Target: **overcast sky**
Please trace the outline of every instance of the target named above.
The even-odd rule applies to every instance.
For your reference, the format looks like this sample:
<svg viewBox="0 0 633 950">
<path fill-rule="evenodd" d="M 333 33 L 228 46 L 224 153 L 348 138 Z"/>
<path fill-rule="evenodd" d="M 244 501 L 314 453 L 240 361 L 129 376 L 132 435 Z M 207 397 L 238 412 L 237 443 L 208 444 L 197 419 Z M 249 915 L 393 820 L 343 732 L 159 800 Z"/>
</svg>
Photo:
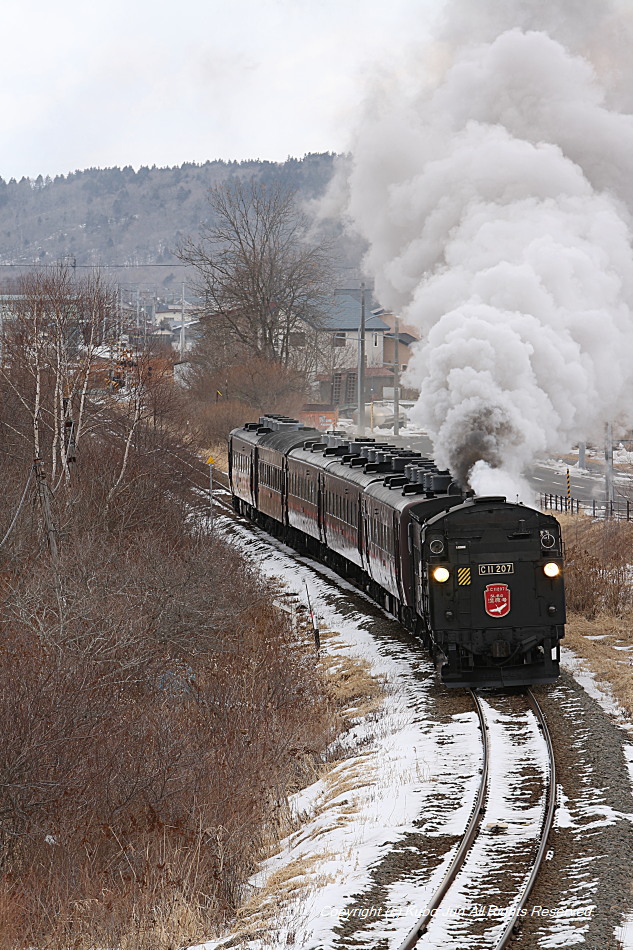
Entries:
<svg viewBox="0 0 633 950">
<path fill-rule="evenodd" d="M 186 161 L 257 158 L 279 160 L 313 151 L 339 151 L 347 147 L 346 129 L 353 120 L 368 80 L 382 63 L 393 63 L 413 36 L 426 36 L 429 17 L 442 0 L 178 0 L 105 0 L 101 3 L 72 0 L 8 0 L 3 6 L 3 40 L 0 58 L 0 100 L 2 120 L 0 175 L 4 179 L 62 174 L 92 166 L 178 165 Z"/>
</svg>

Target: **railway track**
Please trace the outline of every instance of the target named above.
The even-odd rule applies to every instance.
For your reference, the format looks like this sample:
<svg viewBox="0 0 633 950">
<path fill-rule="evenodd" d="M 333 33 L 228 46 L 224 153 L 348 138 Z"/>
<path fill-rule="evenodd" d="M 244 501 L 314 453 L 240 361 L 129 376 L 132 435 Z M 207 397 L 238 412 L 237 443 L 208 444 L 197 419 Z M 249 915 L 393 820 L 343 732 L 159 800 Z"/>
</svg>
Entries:
<svg viewBox="0 0 633 950">
<path fill-rule="evenodd" d="M 424 911 L 397 950 L 436 948 L 465 944 L 503 950 L 522 928 L 522 922 L 529 914 L 527 903 L 540 868 L 547 855 L 547 841 L 553 823 L 556 803 L 556 773 L 552 742 L 544 716 L 533 693 L 529 690 L 515 695 L 471 694 L 478 718 L 482 745 L 482 765 L 478 789 L 466 829 L 431 900 L 427 902 Z M 214 471 L 214 507 L 242 521 L 233 511 L 227 475 Z"/>
<path fill-rule="evenodd" d="M 556 789 L 556 775 L 552 744 L 543 714 L 533 694 L 529 691 L 523 695 L 484 697 L 472 694 L 480 723 L 483 753 L 480 785 L 467 827 L 441 882 L 425 910 L 397 950 L 448 946 L 468 938 L 471 945 L 503 950 L 520 930 L 530 893 L 547 852 L 547 840 L 554 820 Z"/>
</svg>

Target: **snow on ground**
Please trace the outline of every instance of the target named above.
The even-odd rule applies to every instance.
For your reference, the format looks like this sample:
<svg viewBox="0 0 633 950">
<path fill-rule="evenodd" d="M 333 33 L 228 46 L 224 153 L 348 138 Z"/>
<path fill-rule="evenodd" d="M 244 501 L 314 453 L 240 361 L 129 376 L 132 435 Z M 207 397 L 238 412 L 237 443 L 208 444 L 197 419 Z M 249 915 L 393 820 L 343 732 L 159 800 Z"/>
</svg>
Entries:
<svg viewBox="0 0 633 950">
<path fill-rule="evenodd" d="M 547 774 L 548 764 L 547 750 L 534 714 L 530 711 L 524 716 L 500 712 L 482 699 L 491 750 L 488 798 L 485 809 L 485 826 L 481 829 L 451 890 L 451 907 L 440 911 L 429 926 L 423 946 L 440 950 L 450 947 L 456 950 L 469 950 L 474 946 L 490 946 L 491 935 L 502 931 L 513 908 L 503 906 L 503 898 L 497 888 L 500 877 L 512 880 L 517 889 L 521 888 L 525 865 L 516 863 L 516 856 L 524 853 L 526 840 L 536 842 L 540 834 L 545 804 L 545 791 L 535 804 L 526 804 L 523 771 L 526 762 L 537 763 L 543 774 Z M 494 925 L 476 939 L 472 932 L 472 919 L 475 915 Z M 481 907 L 488 907 L 487 915 L 475 912 Z M 491 882 L 481 892 L 476 889 L 484 882 Z M 473 904 L 479 894 L 479 904 Z"/>
<path fill-rule="evenodd" d="M 605 684 L 598 684 L 596 677 L 586 662 L 567 647 L 561 646 L 561 667 L 571 673 L 574 678 L 585 690 L 591 696 L 597 701 L 607 714 L 615 720 L 619 726 L 629 732 L 633 742 L 633 724 L 619 705 Z M 596 637 L 587 637 L 587 639 L 599 639 Z"/>
<path fill-rule="evenodd" d="M 633 946 L 633 914 L 625 916 L 622 927 L 616 929 L 616 937 L 622 945 L 623 950 L 630 950 Z"/>
<path fill-rule="evenodd" d="M 393 948 L 406 936 L 445 873 L 454 849 L 444 855 L 431 875 L 421 875 L 417 882 L 391 886 L 379 906 L 368 906 L 362 895 L 372 884 L 371 869 L 409 833 L 418 832 L 429 838 L 463 834 L 476 792 L 481 749 L 476 715 L 462 714 L 440 724 L 426 708 L 430 705 L 429 691 L 434 673 L 428 660 L 416 646 L 381 639 L 370 630 L 373 620 L 352 609 L 339 590 L 348 586 L 325 568 L 296 555 L 264 534 L 218 516 L 217 524 L 238 546 L 257 560 L 260 570 L 306 605 L 308 595 L 322 626 L 336 635 L 322 640 L 324 650 L 334 657 L 342 652 L 364 659 L 386 686 L 382 713 L 358 720 L 342 740 L 350 756 L 336 763 L 318 782 L 294 796 L 291 808 L 301 823 L 251 881 L 252 893 L 247 912 L 232 932 L 203 944 L 204 950 L 215 950 L 232 945 L 248 950 L 273 950 L 294 946 L 309 950 L 329 950 L 340 946 L 335 927 L 352 916 L 364 919 L 365 927 L 354 935 L 355 947 L 369 947 L 384 939 Z M 563 663 L 605 710 L 629 729 L 622 712 L 577 657 L 563 649 Z M 571 946 L 582 934 L 561 921 L 544 921 L 540 946 L 555 947 Z M 578 894 L 568 896 L 567 904 L 583 912 L 591 903 L 591 867 L 576 866 Z M 617 934 L 624 950 L 633 950 L 633 915 Z M 558 818 L 561 825 L 574 826 L 579 817 L 570 813 L 563 796 Z M 622 816 L 604 813 L 595 803 L 594 814 L 581 816 L 597 822 L 615 822 Z M 633 744 L 627 749 L 633 786 Z M 423 814 L 424 824 L 413 824 Z M 509 813 L 501 802 L 500 812 Z"/>
<path fill-rule="evenodd" d="M 604 684 L 598 684 L 595 675 L 589 668 L 586 662 L 567 648 L 561 647 L 561 666 L 570 673 L 589 695 L 596 699 L 607 715 L 614 719 L 618 726 L 630 734 L 633 741 L 633 724 Z M 558 826 L 571 828 L 583 832 L 622 820 L 630 819 L 630 816 L 621 814 L 606 806 L 600 800 L 600 795 L 596 794 L 594 800 L 585 799 L 581 806 L 576 808 L 575 815 L 570 812 L 567 798 L 561 792 L 556 821 Z M 591 906 L 591 893 L 595 886 L 595 882 L 592 877 L 591 858 L 584 861 L 581 857 L 574 864 L 579 900 L 587 906 Z M 622 950 L 633 950 L 633 914 L 624 918 L 622 927 L 616 929 L 615 936 Z M 633 791 L 633 744 L 624 744 L 623 748 Z M 546 944 L 542 946 L 566 946 L 570 944 Z"/>
<path fill-rule="evenodd" d="M 280 853 L 270 858 L 252 881 L 254 890 L 263 889 L 273 875 L 296 873 L 297 897 L 288 901 L 278 916 L 275 932 L 240 941 L 240 946 L 252 950 L 293 945 L 310 950 L 322 950 L 333 945 L 332 927 L 347 916 L 361 916 L 366 912 L 355 905 L 355 897 L 371 884 L 369 869 L 409 832 L 415 832 L 413 821 L 424 812 L 428 835 L 461 835 L 466 826 L 477 786 L 481 749 L 476 715 L 462 715 L 440 725 L 425 714 L 425 684 L 433 683 L 434 669 L 417 647 L 395 649 L 392 641 L 382 643 L 368 631 L 366 617 L 336 608 L 341 581 L 320 565 L 316 575 L 310 562 L 298 562 L 282 544 L 272 547 L 268 539 L 253 542 L 253 532 L 230 523 L 224 525 L 235 543 L 258 558 L 260 569 L 306 603 L 306 584 L 312 605 L 324 626 L 337 633 L 333 640 L 325 640 L 325 649 L 335 656 L 340 649 L 369 661 L 373 673 L 386 684 L 386 702 L 380 717 L 358 722 L 344 740 L 358 751 L 338 764 L 322 779 L 293 798 L 293 811 L 305 819 L 301 827 L 287 838 Z M 409 887 L 383 906 L 374 908 L 372 938 L 404 939 L 443 874 L 450 853 L 431 880 L 422 881 L 417 889 Z M 206 950 L 213 950 L 230 942 L 230 936 L 204 944 Z M 441 804 L 448 798 L 456 804 L 448 810 Z"/>
</svg>

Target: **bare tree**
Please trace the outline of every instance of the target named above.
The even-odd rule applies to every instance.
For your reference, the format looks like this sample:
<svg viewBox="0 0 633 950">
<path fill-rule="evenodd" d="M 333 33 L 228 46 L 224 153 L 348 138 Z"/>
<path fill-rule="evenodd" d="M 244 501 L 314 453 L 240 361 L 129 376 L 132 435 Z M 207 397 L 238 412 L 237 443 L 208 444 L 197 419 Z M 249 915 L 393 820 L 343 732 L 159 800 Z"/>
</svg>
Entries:
<svg viewBox="0 0 633 950">
<path fill-rule="evenodd" d="M 100 274 L 78 282 L 63 264 L 51 271 L 33 272 L 20 279 L 3 334 L 3 358 L 0 376 L 13 392 L 30 422 L 30 435 L 24 429 L 21 436 L 32 445 L 32 457 L 48 462 L 52 480 L 70 481 L 69 463 L 73 459 L 85 427 L 86 399 L 98 344 L 110 334 L 116 311 L 116 298 L 113 290 L 105 286 Z"/>
<path fill-rule="evenodd" d="M 312 243 L 308 240 L 309 221 L 298 205 L 294 193 L 277 184 L 265 185 L 252 180 L 214 188 L 208 194 L 214 221 L 202 229 L 199 239 L 189 238 L 178 250 L 179 259 L 195 267 L 199 278 L 197 289 L 205 299 L 207 334 L 228 349 L 229 362 L 238 354 L 267 358 L 288 365 L 292 362 L 293 334 L 305 333 L 306 326 L 320 326 L 331 295 L 329 251 L 328 243 Z"/>
</svg>

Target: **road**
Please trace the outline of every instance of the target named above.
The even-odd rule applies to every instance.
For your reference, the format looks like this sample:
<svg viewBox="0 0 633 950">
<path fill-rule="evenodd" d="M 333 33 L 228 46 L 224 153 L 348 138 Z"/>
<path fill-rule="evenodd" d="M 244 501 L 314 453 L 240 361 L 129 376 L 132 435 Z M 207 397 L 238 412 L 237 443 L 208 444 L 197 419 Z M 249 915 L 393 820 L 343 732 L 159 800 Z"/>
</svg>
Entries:
<svg viewBox="0 0 633 950">
<path fill-rule="evenodd" d="M 601 506 L 605 501 L 605 482 L 603 462 L 586 459 L 587 471 L 579 471 L 575 466 L 575 460 L 562 457 L 534 464 L 526 474 L 527 480 L 537 494 L 549 494 L 565 497 L 567 492 L 566 471 L 569 466 L 572 498 L 579 501 L 584 506 L 591 506 L 594 501 Z M 431 441 L 426 435 L 407 435 L 397 438 L 388 434 L 384 435 L 377 428 L 372 434 L 376 439 L 412 449 L 432 457 L 433 449 Z M 624 473 L 616 465 L 615 476 L 615 493 L 616 503 L 626 504 L 627 500 L 631 501 L 633 511 L 633 475 Z"/>
</svg>

